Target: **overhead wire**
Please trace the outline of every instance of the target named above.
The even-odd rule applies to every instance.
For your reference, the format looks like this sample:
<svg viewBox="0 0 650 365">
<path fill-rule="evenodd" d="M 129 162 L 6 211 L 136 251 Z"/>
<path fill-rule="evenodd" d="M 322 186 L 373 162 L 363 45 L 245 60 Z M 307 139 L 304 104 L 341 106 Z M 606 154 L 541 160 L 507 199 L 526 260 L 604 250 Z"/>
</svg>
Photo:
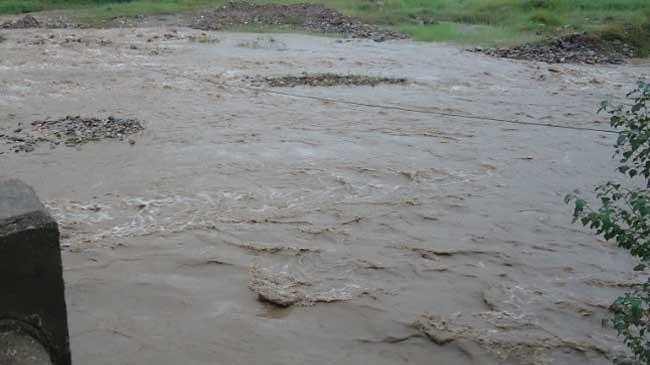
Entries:
<svg viewBox="0 0 650 365">
<path fill-rule="evenodd" d="M 480 115 L 474 115 L 436 111 L 428 109 L 420 109 L 416 107 L 362 102 L 310 95 L 294 93 L 266 88 L 241 85 L 226 84 L 209 79 L 200 79 L 181 74 L 149 68 L 147 70 L 174 77 L 183 78 L 192 81 L 202 83 L 207 83 L 260 93 L 263 93 L 301 99 L 332 103 L 336 104 L 387 110 L 393 110 L 414 113 L 433 115 L 463 119 L 521 125 L 584 131 L 596 132 L 612 134 L 617 134 L 616 130 L 588 127 L 583 127 L 549 123 L 526 121 L 516 120 Z"/>
</svg>

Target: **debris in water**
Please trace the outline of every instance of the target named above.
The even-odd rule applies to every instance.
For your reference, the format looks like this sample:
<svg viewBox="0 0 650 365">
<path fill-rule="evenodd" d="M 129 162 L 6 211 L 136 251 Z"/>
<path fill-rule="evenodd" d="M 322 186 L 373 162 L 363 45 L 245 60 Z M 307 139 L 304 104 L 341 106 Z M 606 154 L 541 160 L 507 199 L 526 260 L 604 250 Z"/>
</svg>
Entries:
<svg viewBox="0 0 650 365">
<path fill-rule="evenodd" d="M 249 78 L 253 84 L 266 84 L 271 87 L 292 87 L 301 86 L 322 87 L 345 86 L 375 86 L 382 84 L 402 85 L 407 83 L 407 78 L 402 78 L 384 77 L 361 75 L 342 75 L 331 73 L 309 74 L 305 73 L 300 76 L 287 75 L 285 76 L 265 77 Z"/>
<path fill-rule="evenodd" d="M 204 32 L 203 32 L 199 35 L 190 35 L 186 38 L 192 42 L 205 43 L 219 43 L 221 40 L 218 38 L 208 34 Z"/>
<path fill-rule="evenodd" d="M 321 251 L 319 249 L 315 249 L 302 247 L 298 247 L 285 245 L 265 245 L 254 243 L 245 243 L 225 242 L 228 244 L 255 253 L 276 254 L 285 253 L 289 255 L 298 256 L 303 254 L 319 252 Z"/>
<path fill-rule="evenodd" d="M 502 254 L 495 251 L 475 250 L 471 249 L 467 250 L 453 249 L 437 249 L 427 248 L 413 247 L 406 245 L 404 245 L 398 248 L 411 251 L 418 254 L 423 258 L 433 260 L 438 260 L 439 257 L 444 256 L 448 257 L 452 256 L 461 255 L 494 255 L 498 256 Z"/>
<path fill-rule="evenodd" d="M 283 42 L 278 40 L 273 37 L 267 36 L 258 36 L 255 40 L 247 41 L 242 42 L 237 44 L 238 47 L 254 49 L 265 49 L 283 51 L 288 49 L 287 45 Z"/>
<path fill-rule="evenodd" d="M 281 307 L 288 307 L 294 305 L 308 306 L 317 303 L 329 303 L 343 301 L 351 299 L 354 293 L 360 293 L 364 291 L 357 285 L 351 284 L 347 284 L 342 287 L 334 288 L 330 286 L 323 287 L 321 283 L 302 280 L 291 274 L 286 272 L 277 272 L 264 268 L 254 264 L 249 270 L 250 276 L 248 286 L 250 290 L 257 294 L 260 300 Z"/>
<path fill-rule="evenodd" d="M 123 140 L 128 136 L 143 131 L 145 127 L 136 119 L 109 117 L 105 119 L 93 118 L 85 118 L 78 116 L 66 116 L 68 117 L 52 120 L 36 121 L 31 123 L 32 127 L 30 132 L 22 128 L 17 128 L 11 133 L 0 133 L 0 143 L 8 144 L 14 152 L 32 152 L 39 143 L 49 143 L 52 147 L 62 143 L 68 146 L 77 146 L 93 141 L 97 141 L 105 139 Z"/>
<path fill-rule="evenodd" d="M 519 364 L 530 365 L 547 364 L 553 352 L 559 349 L 571 350 L 583 353 L 593 353 L 610 358 L 610 350 L 596 344 L 562 338 L 539 326 L 534 319 L 506 312 L 496 311 L 468 314 L 459 313 L 448 317 L 436 315 L 423 315 L 413 323 L 413 327 L 425 334 L 430 340 L 438 345 L 444 345 L 457 340 L 468 340 L 476 343 L 484 349 L 498 357 L 502 361 L 514 361 Z"/>
<path fill-rule="evenodd" d="M 621 281 L 616 281 L 594 278 L 590 278 L 592 279 L 585 280 L 585 283 L 592 286 L 604 288 L 638 288 L 643 284 L 639 284 L 639 282 L 631 280 Z"/>
<path fill-rule="evenodd" d="M 258 266 L 252 266 L 250 270 L 250 279 L 248 285 L 249 289 L 256 293 L 260 300 L 282 307 L 289 307 L 305 299 L 305 295 L 301 288 L 304 284 L 287 274 L 280 273 L 276 273 Z"/>
<path fill-rule="evenodd" d="M 179 267 L 190 267 L 194 268 L 199 267 L 203 267 L 216 265 L 220 265 L 231 266 L 232 264 L 230 263 L 217 258 L 209 258 L 207 259 L 191 260 L 188 262 L 184 263 Z"/>
<path fill-rule="evenodd" d="M 358 259 L 357 262 L 362 268 L 372 270 L 381 270 L 386 269 L 386 266 L 381 263 L 368 260 L 364 259 Z"/>
</svg>

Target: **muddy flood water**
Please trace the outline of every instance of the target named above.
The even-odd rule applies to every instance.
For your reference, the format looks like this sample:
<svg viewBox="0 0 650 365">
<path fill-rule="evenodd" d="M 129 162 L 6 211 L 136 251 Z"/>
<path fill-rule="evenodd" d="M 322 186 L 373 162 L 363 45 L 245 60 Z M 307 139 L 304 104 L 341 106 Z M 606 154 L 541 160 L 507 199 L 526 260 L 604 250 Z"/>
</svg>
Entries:
<svg viewBox="0 0 650 365">
<path fill-rule="evenodd" d="M 571 222 L 571 208 L 563 203 L 564 195 L 577 188 L 588 193 L 596 182 L 615 176 L 610 156 L 616 135 L 600 131 L 514 124 L 488 118 L 607 130 L 606 118 L 595 113 L 601 99 L 621 99 L 639 77 L 650 75 L 649 63 L 610 66 L 549 65 L 498 59 L 465 51 L 460 47 L 404 41 L 375 42 L 289 34 L 204 33 L 184 28 L 155 27 L 134 29 L 6 31 L 0 47 L 0 134 L 33 127 L 32 122 L 69 116 L 134 118 L 145 128 L 124 140 L 111 139 L 74 146 L 38 144 L 32 152 L 13 152 L 8 144 L 0 144 L 0 175 L 17 177 L 34 186 L 61 226 L 73 362 L 81 364 L 608 364 L 624 349 L 614 330 L 604 324 L 611 301 L 639 278 L 632 272 L 633 260 L 627 254 Z M 251 78 L 300 74 L 305 71 L 407 78 L 404 84 L 279 87 L 251 84 Z M 459 118 L 459 114 L 489 119 Z"/>
</svg>

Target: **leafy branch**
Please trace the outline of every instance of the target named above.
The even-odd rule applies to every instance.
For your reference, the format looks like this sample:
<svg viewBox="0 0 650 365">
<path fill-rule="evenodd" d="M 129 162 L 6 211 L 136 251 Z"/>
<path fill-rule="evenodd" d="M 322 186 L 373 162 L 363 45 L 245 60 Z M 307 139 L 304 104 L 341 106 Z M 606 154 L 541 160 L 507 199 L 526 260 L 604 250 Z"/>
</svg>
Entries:
<svg viewBox="0 0 650 365">
<path fill-rule="evenodd" d="M 632 92 L 626 94 L 631 104 L 613 105 L 604 101 L 599 111 L 610 114 L 610 125 L 619 132 L 614 148 L 614 157 L 618 159 L 619 165 L 616 170 L 627 177 L 625 184 L 618 182 L 607 182 L 596 187 L 595 192 L 599 204 L 597 208 L 592 208 L 587 201 L 576 194 L 570 194 L 565 199 L 566 203 L 574 202 L 574 221 L 588 227 L 607 240 L 616 242 L 617 246 L 627 250 L 641 262 L 633 268 L 637 271 L 645 270 L 650 263 L 650 119 L 648 103 L 650 105 L 650 84 L 640 81 Z M 650 365 L 650 282 L 646 282 L 633 291 L 617 299 L 612 306 L 614 312 L 613 325 L 636 358 L 644 364 Z"/>
</svg>

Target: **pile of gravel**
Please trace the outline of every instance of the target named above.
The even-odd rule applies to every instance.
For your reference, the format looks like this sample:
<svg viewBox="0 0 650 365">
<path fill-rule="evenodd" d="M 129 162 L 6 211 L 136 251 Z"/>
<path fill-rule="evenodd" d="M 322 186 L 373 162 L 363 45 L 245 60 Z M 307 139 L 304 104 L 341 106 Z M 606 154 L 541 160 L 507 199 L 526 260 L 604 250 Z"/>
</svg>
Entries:
<svg viewBox="0 0 650 365">
<path fill-rule="evenodd" d="M 257 4 L 246 2 L 231 2 L 226 5 L 215 10 L 207 11 L 195 18 L 193 27 L 204 30 L 221 30 L 225 28 L 240 25 L 291 25 L 311 32 L 344 34 L 356 38 L 367 38 L 379 41 L 395 39 L 404 39 L 409 37 L 402 33 L 386 30 L 382 30 L 373 25 L 365 24 L 355 18 L 346 16 L 337 11 L 315 4 L 293 4 L 289 5 L 269 4 Z"/>
<path fill-rule="evenodd" d="M 47 143 L 53 146 L 63 144 L 67 146 L 75 146 L 106 139 L 123 140 L 130 135 L 143 131 L 144 127 L 138 120 L 134 119 L 110 117 L 104 119 L 94 118 L 86 118 L 78 116 L 66 116 L 68 117 L 53 120 L 35 121 L 31 123 L 31 130 L 19 127 L 10 132 L 4 133 L 0 132 L 0 144 L 6 144 L 15 152 L 32 152 L 36 146 L 42 143 Z"/>
<path fill-rule="evenodd" d="M 510 48 L 490 48 L 486 49 L 482 48 L 478 48 L 470 49 L 470 51 L 482 53 L 497 57 L 537 61 L 548 63 L 574 63 L 597 64 L 620 64 L 625 62 L 625 60 L 634 56 L 634 49 L 630 46 L 620 41 L 616 40 L 610 41 L 604 40 L 596 36 L 582 33 L 569 35 L 548 41 L 529 43 Z"/>
<path fill-rule="evenodd" d="M 407 83 L 407 79 L 403 78 L 378 77 L 374 76 L 358 75 L 342 75 L 330 73 L 321 73 L 319 74 L 303 74 L 299 76 L 291 75 L 267 77 L 261 77 L 253 78 L 249 80 L 252 84 L 265 84 L 271 87 L 292 87 L 301 86 L 322 87 L 345 86 L 376 86 L 380 84 L 385 84 L 402 85 Z"/>
</svg>

